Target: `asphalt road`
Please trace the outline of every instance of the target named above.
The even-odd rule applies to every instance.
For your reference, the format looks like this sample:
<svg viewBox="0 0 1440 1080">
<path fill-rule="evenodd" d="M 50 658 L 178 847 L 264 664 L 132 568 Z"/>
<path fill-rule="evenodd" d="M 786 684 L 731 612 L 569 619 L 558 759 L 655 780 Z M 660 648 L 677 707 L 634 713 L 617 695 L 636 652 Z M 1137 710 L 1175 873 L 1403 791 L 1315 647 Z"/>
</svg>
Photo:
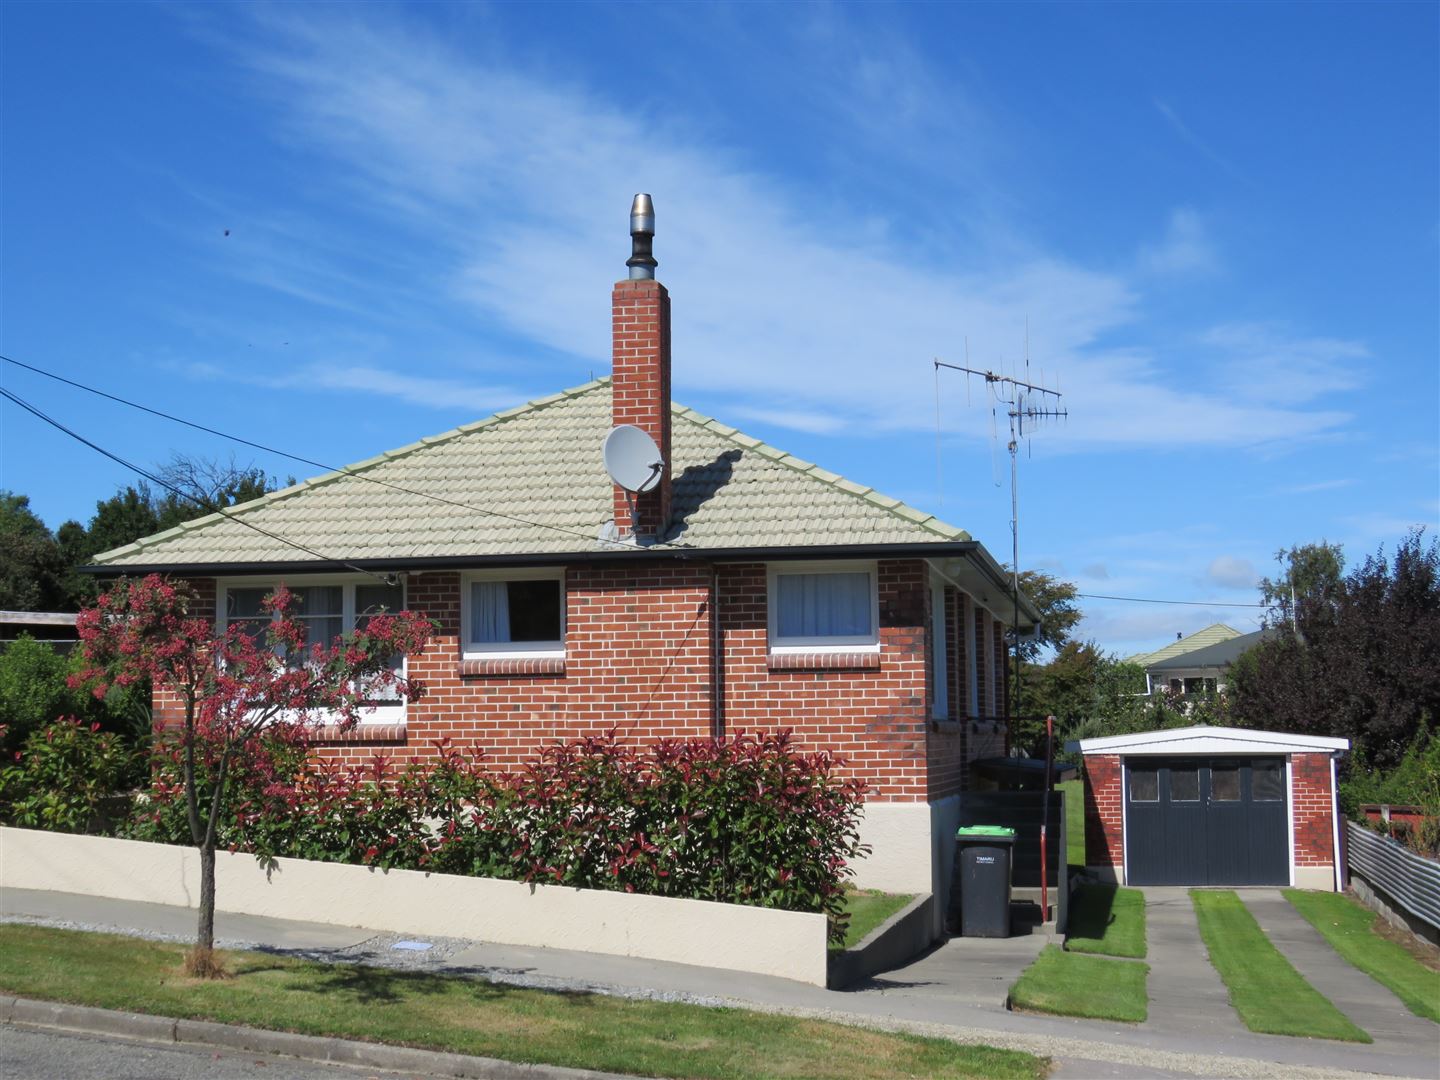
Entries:
<svg viewBox="0 0 1440 1080">
<path fill-rule="evenodd" d="M 101 1036 L 3 1025 L 0 1029 L 0 1076 L 7 1080 L 258 1080 L 395 1080 L 420 1074 L 400 1074 L 192 1046 L 155 1044 Z"/>
</svg>

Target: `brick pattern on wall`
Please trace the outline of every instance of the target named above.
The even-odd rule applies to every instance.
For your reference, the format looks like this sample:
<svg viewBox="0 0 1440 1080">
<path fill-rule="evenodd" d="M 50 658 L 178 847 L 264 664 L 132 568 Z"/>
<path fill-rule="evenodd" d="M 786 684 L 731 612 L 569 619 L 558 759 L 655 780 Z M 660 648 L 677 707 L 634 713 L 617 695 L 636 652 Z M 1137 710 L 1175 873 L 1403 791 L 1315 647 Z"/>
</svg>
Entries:
<svg viewBox="0 0 1440 1080">
<path fill-rule="evenodd" d="M 767 662 L 767 577 L 764 563 L 720 566 L 721 591 L 720 619 L 725 661 L 724 687 L 726 727 L 730 732 L 791 729 L 805 746 L 832 749 L 848 759 L 850 773 L 867 781 L 871 800 L 924 800 L 927 795 L 927 752 L 928 694 L 926 660 L 928 579 L 921 560 L 891 560 L 879 562 L 880 667 L 872 670 L 814 671 L 770 671 Z"/>
<path fill-rule="evenodd" d="M 316 752 L 329 759 L 363 765 L 379 752 L 402 757 L 432 757 L 439 738 L 482 748 L 495 768 L 513 769 L 527 763 L 547 743 L 618 728 L 628 737 L 645 742 L 662 736 L 703 737 L 711 733 L 715 699 L 710 567 L 654 564 L 647 567 L 570 567 L 566 573 L 567 642 L 563 665 L 554 661 L 464 660 L 461 655 L 461 574 L 452 570 L 412 574 L 407 581 L 407 605 L 437 621 L 437 636 L 423 655 L 410 658 L 408 672 L 426 686 L 426 696 L 407 708 L 404 732 L 390 725 L 367 725 L 321 742 Z M 923 560 L 885 560 L 878 564 L 881 647 L 878 656 L 844 667 L 783 668 L 768 655 L 767 576 L 764 563 L 717 566 L 725 728 L 728 732 L 791 729 L 806 749 L 829 749 L 847 758 L 847 772 L 867 781 L 871 800 L 937 800 L 964 790 L 971 760 L 1003 753 L 1003 734 L 992 724 L 932 723 L 927 660 L 930 639 L 928 570 Z M 953 672 L 964 673 L 963 614 L 969 606 L 963 593 L 946 589 Z M 214 614 L 215 582 L 197 579 L 205 614 Z M 964 675 L 953 681 L 952 718 L 960 720 Z M 176 722 L 175 703 L 157 693 L 158 715 Z"/>
<path fill-rule="evenodd" d="M 1295 834 L 1295 865 L 1300 866 L 1330 866 L 1334 864 L 1333 792 L 1331 788 L 1331 762 L 1328 753 L 1291 755 L 1291 793 Z"/>
<path fill-rule="evenodd" d="M 1089 866 L 1123 868 L 1123 772 L 1119 755 L 1088 755 L 1083 758 L 1085 776 L 1084 791 L 1085 819 L 1086 862 Z"/>
<path fill-rule="evenodd" d="M 184 722 L 184 704 L 179 695 L 167 690 L 156 689 L 152 695 L 152 718 L 155 723 L 171 727 L 181 726 Z M 205 619 L 213 623 L 216 615 L 217 588 L 214 579 L 195 579 L 188 582 L 196 594 L 196 600 L 190 612 L 192 616 Z"/>
<path fill-rule="evenodd" d="M 612 418 L 615 425 L 632 424 L 641 428 L 654 439 L 666 464 L 659 487 L 651 491 L 634 495 L 635 521 L 631 522 L 629 498 L 623 488 L 614 487 L 613 500 L 615 522 L 622 532 L 654 537 L 669 524 L 671 499 L 671 368 L 670 301 L 667 289 L 656 280 L 624 280 L 616 283 L 612 292 L 613 347 Z"/>
<path fill-rule="evenodd" d="M 975 640 L 977 701 L 981 716 L 993 716 L 994 712 L 990 698 L 990 689 L 991 677 L 987 670 L 987 658 L 988 652 L 986 631 L 990 621 L 987 612 L 977 604 L 972 604 L 972 617 L 970 621 Z"/>
</svg>

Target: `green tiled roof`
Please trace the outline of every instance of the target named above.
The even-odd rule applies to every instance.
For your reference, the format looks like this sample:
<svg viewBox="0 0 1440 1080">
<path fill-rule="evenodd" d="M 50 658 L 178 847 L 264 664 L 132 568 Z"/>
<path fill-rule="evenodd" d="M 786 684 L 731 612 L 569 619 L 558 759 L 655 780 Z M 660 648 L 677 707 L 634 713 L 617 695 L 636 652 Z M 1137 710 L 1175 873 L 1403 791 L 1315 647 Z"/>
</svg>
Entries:
<svg viewBox="0 0 1440 1080">
<path fill-rule="evenodd" d="M 1213 624 L 1201 630 L 1175 641 L 1160 649 L 1150 652 L 1138 654 L 1128 658 L 1127 662 L 1145 667 L 1199 649 L 1220 643 L 1239 636 L 1241 632 L 1225 624 Z"/>
<path fill-rule="evenodd" d="M 599 529 L 612 515 L 612 488 L 599 451 L 611 424 L 610 379 L 604 378 L 412 444 L 241 505 L 226 513 L 333 560 L 391 559 L 581 553 L 600 549 Z M 665 543 L 697 549 L 768 548 L 808 545 L 848 546 L 971 539 L 965 531 L 769 446 L 688 408 L 674 405 L 672 433 L 673 527 Z M 94 562 L 112 567 L 306 561 L 306 553 L 220 515 L 211 515 L 99 555 Z"/>
</svg>

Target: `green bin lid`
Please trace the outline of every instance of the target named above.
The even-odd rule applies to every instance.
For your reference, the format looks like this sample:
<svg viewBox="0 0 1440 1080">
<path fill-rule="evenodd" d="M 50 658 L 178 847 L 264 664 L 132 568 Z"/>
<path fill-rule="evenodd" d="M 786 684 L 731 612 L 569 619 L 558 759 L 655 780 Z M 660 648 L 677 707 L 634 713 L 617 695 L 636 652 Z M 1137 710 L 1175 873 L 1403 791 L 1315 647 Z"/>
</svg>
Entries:
<svg viewBox="0 0 1440 1080">
<path fill-rule="evenodd" d="M 956 833 L 957 838 L 972 837 L 1000 837 L 1013 839 L 1015 835 L 1015 829 L 1006 827 L 982 825 L 959 827 Z"/>
</svg>

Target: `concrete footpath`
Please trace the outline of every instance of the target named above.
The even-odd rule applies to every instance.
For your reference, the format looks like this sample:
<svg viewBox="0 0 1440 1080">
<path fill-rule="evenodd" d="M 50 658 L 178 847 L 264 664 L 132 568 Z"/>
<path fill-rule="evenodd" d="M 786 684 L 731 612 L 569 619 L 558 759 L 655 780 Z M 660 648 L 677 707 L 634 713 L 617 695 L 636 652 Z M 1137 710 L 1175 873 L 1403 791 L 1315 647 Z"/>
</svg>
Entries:
<svg viewBox="0 0 1440 1080">
<path fill-rule="evenodd" d="M 1054 1058 L 1057 1077 L 1223 1076 L 1238 1077 L 1382 1075 L 1437 1078 L 1436 1040 L 1376 1034 L 1376 1044 L 1367 1046 L 1251 1034 L 1237 1024 L 1222 1032 L 1206 1021 L 1186 1027 L 1183 1008 L 1174 1009 L 1163 1024 L 1131 1025 L 1012 1013 L 1005 1008 L 1006 971 L 1018 972 L 1046 939 L 1013 939 L 1006 958 L 991 957 L 991 972 L 976 940 L 955 939 L 906 966 L 840 992 L 778 979 L 621 957 L 448 940 L 427 951 L 395 950 L 393 937 L 367 930 L 218 913 L 216 938 L 224 947 L 274 949 L 328 962 L 367 963 L 489 979 L 497 982 L 755 1009 L 1023 1050 Z M 190 909 L 53 893 L 7 890 L 0 898 L 0 919 L 90 930 L 106 930 L 183 941 L 194 935 L 195 913 Z"/>
</svg>

